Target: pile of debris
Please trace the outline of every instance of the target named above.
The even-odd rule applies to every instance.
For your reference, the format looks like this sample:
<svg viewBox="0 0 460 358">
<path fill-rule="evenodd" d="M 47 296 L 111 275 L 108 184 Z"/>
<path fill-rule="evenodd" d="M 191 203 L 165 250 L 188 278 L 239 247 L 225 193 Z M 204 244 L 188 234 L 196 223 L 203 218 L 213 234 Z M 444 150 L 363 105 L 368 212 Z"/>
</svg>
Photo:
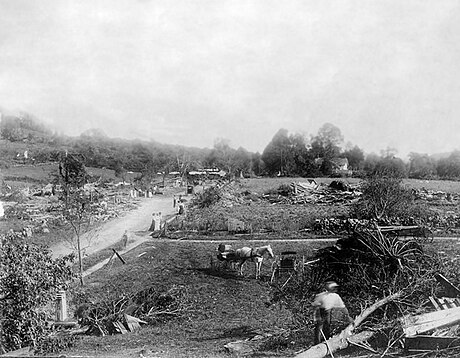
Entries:
<svg viewBox="0 0 460 358">
<path fill-rule="evenodd" d="M 441 274 L 436 274 L 435 278 L 441 285 L 444 290 L 443 294 L 449 297 L 442 297 L 430 296 L 429 299 L 435 309 L 435 311 L 414 315 L 407 315 L 401 318 L 400 321 L 405 338 L 404 343 L 406 350 L 415 351 L 428 351 L 458 347 L 460 346 L 460 290 L 455 286 Z"/>
<path fill-rule="evenodd" d="M 11 190 L 5 193 L 1 197 L 4 207 L 4 214 L 5 218 L 15 218 L 25 222 L 25 226 L 31 229 L 33 233 L 47 233 L 50 227 L 59 227 L 65 224 L 63 213 L 62 203 L 56 193 L 60 190 L 49 184 L 43 187 L 39 187 L 32 189 L 24 189 L 16 191 Z M 137 202 L 130 199 L 129 194 L 116 188 L 110 188 L 94 186 L 90 188 L 94 192 L 91 216 L 92 222 L 105 222 L 137 207 Z"/>
<path fill-rule="evenodd" d="M 151 287 L 131 295 L 123 296 L 113 300 L 94 303 L 85 303 L 79 306 L 75 314 L 81 326 L 87 327 L 85 333 L 103 336 L 121 333 L 122 334 L 133 331 L 140 327 L 140 324 L 152 324 L 165 321 L 183 315 L 189 308 L 186 302 L 186 288 L 183 286 L 174 286 L 166 291 L 162 291 L 155 287 Z"/>
<path fill-rule="evenodd" d="M 423 188 L 419 189 L 413 189 L 413 193 L 416 199 L 425 201 L 435 202 L 446 205 L 456 205 L 460 199 L 460 195 L 457 193 L 450 193 L 442 191 L 438 191 L 430 190 Z"/>
<path fill-rule="evenodd" d="M 294 182 L 289 185 L 289 189 L 287 192 L 285 186 L 281 186 L 276 193 L 271 192 L 264 195 L 263 197 L 271 203 L 296 204 L 324 204 L 341 203 L 350 204 L 358 200 L 362 193 L 359 191 L 359 187 L 348 184 L 341 181 L 332 181 L 329 185 L 325 184 L 319 185 L 312 179 L 305 182 Z"/>
<path fill-rule="evenodd" d="M 302 353 L 297 357 L 324 357 L 330 352 L 345 348 L 351 343 L 375 353 L 382 348 L 381 343 L 385 340 L 386 346 L 379 353 L 381 357 L 391 353 L 396 349 L 419 350 L 429 350 L 460 345 L 459 329 L 456 325 L 460 324 L 460 291 L 443 276 L 438 273 L 443 267 L 441 259 L 435 254 L 426 252 L 424 230 L 410 227 L 405 234 L 411 232 L 414 236 L 401 238 L 397 233 L 399 228 L 383 228 L 376 226 L 358 226 L 349 237 L 338 240 L 335 245 L 319 250 L 311 264 L 305 268 L 305 276 L 291 281 L 285 287 L 279 297 L 297 310 L 294 314 L 305 315 L 305 321 L 310 322 L 310 309 L 305 310 L 305 302 L 301 307 L 297 304 L 306 298 L 312 299 L 325 281 L 332 280 L 339 282 L 341 295 L 346 303 L 351 314 L 355 316 L 354 325 L 349 326 L 324 343 L 317 345 Z M 379 339 L 372 341 L 371 337 L 377 335 Z M 444 289 L 440 290 L 439 281 Z"/>
</svg>

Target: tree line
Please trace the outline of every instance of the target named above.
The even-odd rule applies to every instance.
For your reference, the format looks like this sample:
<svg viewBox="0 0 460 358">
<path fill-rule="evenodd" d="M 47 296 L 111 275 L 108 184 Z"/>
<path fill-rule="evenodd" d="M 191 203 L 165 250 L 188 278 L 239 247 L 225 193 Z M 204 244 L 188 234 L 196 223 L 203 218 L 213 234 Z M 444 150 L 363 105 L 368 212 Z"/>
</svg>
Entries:
<svg viewBox="0 0 460 358">
<path fill-rule="evenodd" d="M 401 178 L 436 179 L 460 179 L 460 151 L 454 151 L 441 158 L 436 158 L 427 154 L 410 152 L 408 163 L 397 157 L 397 151 L 388 147 L 378 154 L 365 152 L 358 146 L 345 141 L 340 129 L 331 123 L 326 123 L 318 130 L 317 134 L 308 136 L 302 133 L 290 133 L 285 129 L 278 130 L 262 152 L 250 152 L 242 147 L 234 149 L 226 138 L 216 138 L 213 148 L 196 148 L 160 143 L 153 140 L 149 141 L 116 139 L 110 138 L 98 129 L 87 130 L 77 137 L 70 137 L 54 133 L 33 116 L 24 113 L 19 116 L 3 116 L 0 125 L 0 137 L 10 143 L 20 143 L 23 148 L 28 148 L 35 163 L 57 161 L 63 151 L 77 152 L 83 156 L 85 166 L 103 167 L 115 170 L 116 174 L 121 177 L 128 171 L 139 172 L 145 179 L 161 173 L 178 172 L 183 175 L 192 170 L 207 168 L 218 168 L 227 172 L 229 176 L 300 176 L 307 177 L 352 175 L 362 177 L 376 173 L 384 173 Z M 17 155 L 18 146 L 1 146 L 0 153 L 3 160 L 1 164 L 5 165 L 5 158 L 14 159 Z"/>
</svg>

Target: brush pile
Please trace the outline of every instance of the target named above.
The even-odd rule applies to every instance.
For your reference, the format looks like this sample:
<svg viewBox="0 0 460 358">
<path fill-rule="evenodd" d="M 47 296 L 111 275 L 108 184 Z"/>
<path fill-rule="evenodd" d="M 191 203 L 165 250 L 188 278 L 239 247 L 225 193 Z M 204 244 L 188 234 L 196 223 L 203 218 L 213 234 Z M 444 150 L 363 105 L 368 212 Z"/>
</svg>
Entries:
<svg viewBox="0 0 460 358">
<path fill-rule="evenodd" d="M 94 303 L 84 303 L 76 310 L 76 315 L 79 320 L 80 325 L 88 327 L 87 334 L 101 335 L 102 336 L 132 331 L 139 327 L 139 323 L 148 324 L 154 324 L 163 322 L 182 315 L 189 309 L 186 303 L 186 289 L 182 286 L 174 286 L 166 291 L 161 291 L 154 287 L 151 287 L 130 295 L 124 295 L 116 299 Z"/>
</svg>

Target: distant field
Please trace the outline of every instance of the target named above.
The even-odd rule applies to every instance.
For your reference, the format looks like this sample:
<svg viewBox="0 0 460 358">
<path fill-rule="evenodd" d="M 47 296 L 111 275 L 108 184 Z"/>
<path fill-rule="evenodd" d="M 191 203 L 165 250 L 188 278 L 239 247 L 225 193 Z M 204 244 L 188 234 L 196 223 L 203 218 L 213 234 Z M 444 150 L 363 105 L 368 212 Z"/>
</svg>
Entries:
<svg viewBox="0 0 460 358">
<path fill-rule="evenodd" d="M 421 189 L 423 188 L 429 190 L 438 191 L 442 191 L 450 193 L 460 193 L 460 181 L 429 180 L 407 179 L 403 179 L 403 183 L 414 189 Z"/>
<path fill-rule="evenodd" d="M 4 168 L 0 169 L 0 176 L 4 179 L 6 183 L 15 187 L 23 187 L 25 186 L 47 184 L 52 180 L 53 175 L 58 174 L 58 163 L 49 163 L 45 164 L 12 166 L 8 168 Z M 86 167 L 88 173 L 93 176 L 100 176 L 104 179 L 109 180 L 115 180 L 116 178 L 113 170 L 100 168 Z"/>
</svg>

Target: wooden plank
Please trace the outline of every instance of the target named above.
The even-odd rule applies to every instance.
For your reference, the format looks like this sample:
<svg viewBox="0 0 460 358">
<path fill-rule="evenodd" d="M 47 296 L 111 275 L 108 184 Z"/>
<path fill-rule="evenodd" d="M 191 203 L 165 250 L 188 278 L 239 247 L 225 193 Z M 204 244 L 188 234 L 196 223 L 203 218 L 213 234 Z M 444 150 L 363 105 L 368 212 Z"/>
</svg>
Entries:
<svg viewBox="0 0 460 358">
<path fill-rule="evenodd" d="M 438 301 L 440 304 L 442 308 L 443 309 L 447 309 L 451 308 L 448 303 L 448 301 L 443 298 L 439 299 L 438 300 Z"/>
<path fill-rule="evenodd" d="M 430 351 L 460 346 L 460 337 L 445 337 L 422 335 L 416 335 L 418 336 L 406 337 L 405 340 L 405 349 L 409 351 Z"/>
<path fill-rule="evenodd" d="M 460 306 L 455 308 L 447 309 L 423 314 L 416 316 L 406 316 L 401 318 L 400 320 L 402 324 L 403 330 L 406 336 L 411 336 L 427 332 L 431 330 L 445 327 L 449 327 L 460 323 Z"/>
<path fill-rule="evenodd" d="M 128 322 L 127 323 L 129 331 L 133 332 L 137 329 L 141 327 L 140 326 L 138 323 Z"/>
<path fill-rule="evenodd" d="M 450 297 L 460 297 L 460 289 L 459 289 L 453 285 L 450 281 L 441 274 L 435 274 L 435 278 L 444 288 L 446 290 L 446 294 Z"/>
<path fill-rule="evenodd" d="M 128 314 L 124 314 L 126 321 L 131 323 L 132 322 L 140 324 L 139 323 L 147 324 L 147 322 L 136 317 L 132 316 Z"/>
<path fill-rule="evenodd" d="M 148 323 L 144 321 L 128 314 L 124 314 L 125 319 L 129 330 L 132 332 L 140 328 L 140 323 L 146 324 Z"/>
<path fill-rule="evenodd" d="M 445 304 L 447 307 L 448 308 L 454 308 L 456 307 L 452 300 L 448 298 L 444 298 L 444 300 L 443 300 Z"/>
<path fill-rule="evenodd" d="M 32 351 L 31 347 L 27 346 L 14 351 L 11 351 L 1 355 L 1 357 L 30 357 L 31 351 Z"/>
<path fill-rule="evenodd" d="M 118 330 L 119 330 L 121 334 L 125 334 L 129 332 L 128 331 L 121 322 L 117 321 L 115 322 L 113 322 L 114 327 Z"/>
<path fill-rule="evenodd" d="M 121 257 L 121 256 L 116 250 L 112 248 L 113 251 L 116 256 L 120 259 L 123 264 L 126 264 L 125 260 Z"/>
<path fill-rule="evenodd" d="M 436 309 L 436 310 L 440 310 L 458 307 L 460 307 L 460 298 L 455 298 L 445 297 L 439 298 L 431 296 L 429 298 L 430 301 Z"/>
<path fill-rule="evenodd" d="M 444 309 L 440 305 L 438 301 L 435 297 L 430 296 L 429 299 L 431 303 L 432 303 L 436 310 L 440 310 Z"/>
</svg>

